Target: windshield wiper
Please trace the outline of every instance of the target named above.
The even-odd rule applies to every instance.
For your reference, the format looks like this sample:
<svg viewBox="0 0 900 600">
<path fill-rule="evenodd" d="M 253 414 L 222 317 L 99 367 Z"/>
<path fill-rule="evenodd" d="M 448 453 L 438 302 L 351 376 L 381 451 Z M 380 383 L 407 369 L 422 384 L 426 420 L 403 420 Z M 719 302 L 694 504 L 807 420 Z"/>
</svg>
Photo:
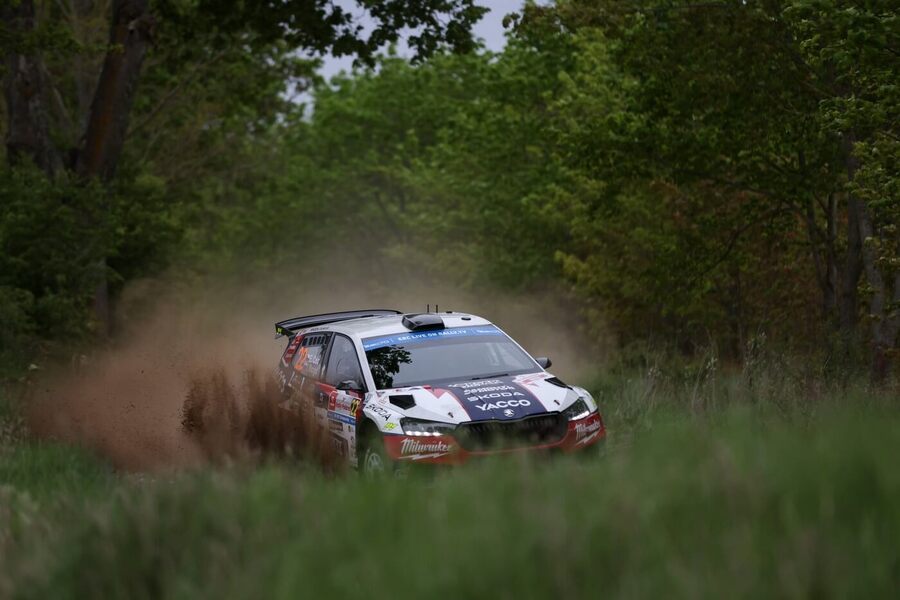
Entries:
<svg viewBox="0 0 900 600">
<path fill-rule="evenodd" d="M 470 380 L 475 381 L 475 380 L 490 379 L 500 377 L 505 377 L 510 375 L 507 373 L 502 373 L 500 374 L 496 374 L 481 376 L 472 377 Z"/>
</svg>

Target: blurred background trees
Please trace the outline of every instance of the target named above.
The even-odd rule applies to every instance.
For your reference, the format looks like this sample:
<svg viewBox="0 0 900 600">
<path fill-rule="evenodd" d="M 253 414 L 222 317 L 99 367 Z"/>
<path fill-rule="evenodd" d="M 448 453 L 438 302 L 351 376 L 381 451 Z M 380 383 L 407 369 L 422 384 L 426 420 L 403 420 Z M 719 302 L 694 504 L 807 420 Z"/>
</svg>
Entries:
<svg viewBox="0 0 900 600">
<path fill-rule="evenodd" d="M 896 365 L 900 309 L 900 214 L 898 102 L 900 23 L 895 4 L 885 0 L 753 0 L 738 2 L 560 0 L 509 16 L 509 43 L 500 54 L 476 48 L 467 32 L 481 12 L 468 1 L 368 2 L 372 31 L 356 30 L 354 16 L 324 2 L 268 3 L 91 1 L 4 3 L 6 166 L 0 174 L 0 311 L 4 351 L 104 331 L 97 285 L 107 281 L 113 303 L 127 281 L 174 266 L 194 272 L 287 271 L 299 277 L 306 266 L 332 256 L 331 269 L 365 260 L 373 277 L 436 276 L 470 288 L 489 286 L 526 292 L 550 289 L 580 306 L 583 326 L 597 336 L 613 335 L 620 346 L 648 344 L 687 356 L 713 345 L 724 358 L 739 362 L 760 335 L 789 351 L 807 354 L 832 371 L 864 363 L 878 382 Z M 299 48 L 360 56 L 358 69 L 324 83 Z M 105 75 L 119 63 L 139 72 L 117 88 L 130 108 L 110 110 L 97 100 Z M 108 116 L 122 148 L 84 167 L 93 133 Z M 415 32 L 416 62 L 377 51 L 406 28 Z M 116 38 L 114 11 L 132 10 L 126 35 L 148 35 L 142 50 Z"/>
</svg>

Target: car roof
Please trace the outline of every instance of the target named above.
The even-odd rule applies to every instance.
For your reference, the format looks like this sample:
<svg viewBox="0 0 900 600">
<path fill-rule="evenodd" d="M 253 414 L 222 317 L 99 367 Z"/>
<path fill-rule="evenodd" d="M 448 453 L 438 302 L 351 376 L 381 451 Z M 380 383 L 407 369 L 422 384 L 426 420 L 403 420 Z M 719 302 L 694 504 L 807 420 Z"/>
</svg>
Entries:
<svg viewBox="0 0 900 600">
<path fill-rule="evenodd" d="M 345 334 L 352 337 L 367 338 L 411 331 L 402 322 L 405 315 L 397 314 L 368 317 L 346 320 L 301 330 L 300 332 L 332 331 Z M 491 325 L 490 321 L 478 316 L 465 313 L 447 311 L 440 313 L 432 313 L 440 316 L 446 328 Z"/>
</svg>

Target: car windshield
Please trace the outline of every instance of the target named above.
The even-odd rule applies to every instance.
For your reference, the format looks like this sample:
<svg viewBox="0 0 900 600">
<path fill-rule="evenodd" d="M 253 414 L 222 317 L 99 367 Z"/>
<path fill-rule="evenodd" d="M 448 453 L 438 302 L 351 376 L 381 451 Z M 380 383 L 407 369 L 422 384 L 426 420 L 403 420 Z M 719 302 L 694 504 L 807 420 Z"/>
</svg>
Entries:
<svg viewBox="0 0 900 600">
<path fill-rule="evenodd" d="M 364 339 L 363 346 L 377 389 L 384 389 L 476 379 L 533 372 L 539 369 L 536 363 L 507 336 L 493 325 L 485 326 L 461 327 L 432 331 L 403 333 Z"/>
</svg>

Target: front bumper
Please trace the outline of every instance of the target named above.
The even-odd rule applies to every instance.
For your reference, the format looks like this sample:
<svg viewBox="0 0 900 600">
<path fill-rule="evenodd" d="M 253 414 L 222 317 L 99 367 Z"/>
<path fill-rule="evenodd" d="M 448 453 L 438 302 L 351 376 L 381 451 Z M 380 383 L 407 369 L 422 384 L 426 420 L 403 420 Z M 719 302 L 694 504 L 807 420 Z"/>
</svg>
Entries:
<svg viewBox="0 0 900 600">
<path fill-rule="evenodd" d="M 569 421 L 564 435 L 555 442 L 501 449 L 468 450 L 462 446 L 456 438 L 451 435 L 425 437 L 409 436 L 402 434 L 388 434 L 384 436 L 384 446 L 389 457 L 397 461 L 436 464 L 462 464 L 474 457 L 515 453 L 549 451 L 576 452 L 593 445 L 605 438 L 606 432 L 602 417 L 596 412 L 578 421 Z"/>
</svg>

